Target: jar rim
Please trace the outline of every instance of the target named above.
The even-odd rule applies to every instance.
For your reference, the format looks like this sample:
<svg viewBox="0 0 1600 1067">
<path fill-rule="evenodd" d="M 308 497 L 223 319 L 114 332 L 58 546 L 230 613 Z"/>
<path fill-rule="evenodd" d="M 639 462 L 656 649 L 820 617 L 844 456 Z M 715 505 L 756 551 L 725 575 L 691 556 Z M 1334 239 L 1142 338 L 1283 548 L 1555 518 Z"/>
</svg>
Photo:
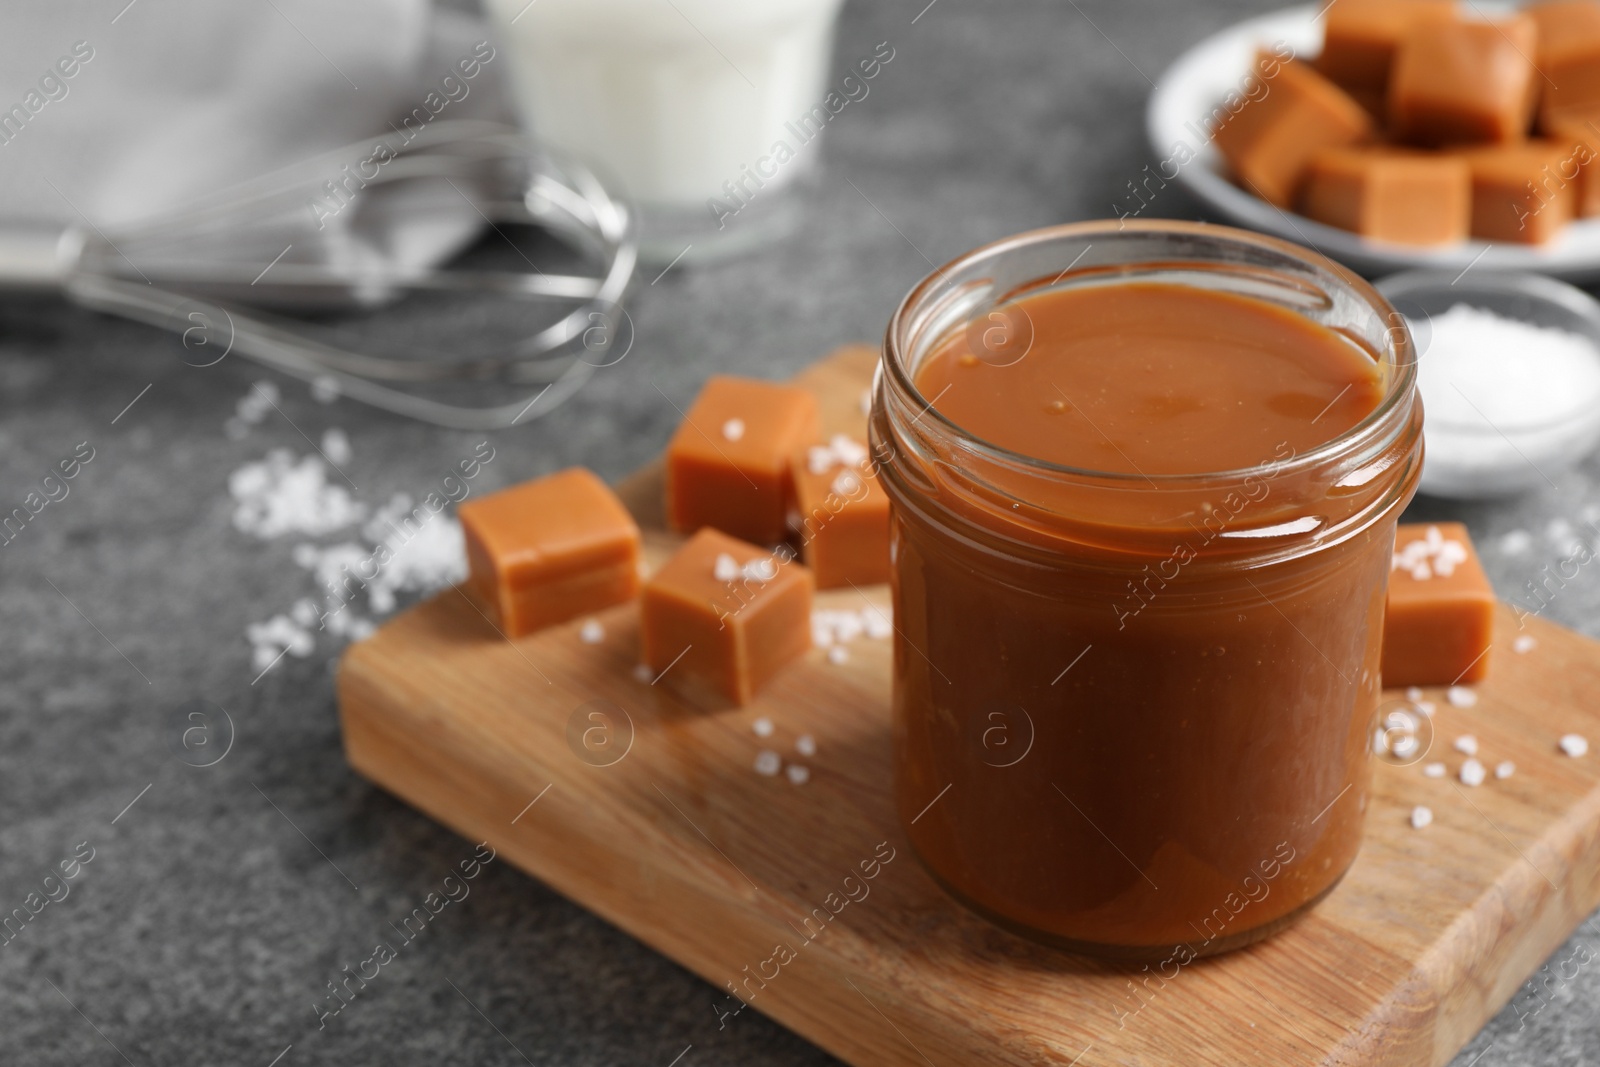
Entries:
<svg viewBox="0 0 1600 1067">
<path fill-rule="evenodd" d="M 1015 451 L 989 441 L 948 417 L 923 395 L 908 372 L 904 349 L 911 313 L 922 307 L 949 277 L 970 266 L 1028 246 L 1069 238 L 1112 238 L 1132 233 L 1169 234 L 1206 238 L 1275 253 L 1330 275 L 1371 308 L 1388 327 L 1390 351 L 1379 353 L 1393 368 L 1381 401 L 1358 423 L 1315 447 L 1272 464 L 1276 474 L 1289 474 L 1347 455 L 1390 426 L 1396 432 L 1395 411 L 1402 402 L 1416 403 L 1417 362 L 1413 341 L 1403 315 L 1363 277 L 1317 251 L 1281 239 L 1229 226 L 1152 218 L 1146 220 L 1092 220 L 1030 230 L 985 244 L 950 260 L 917 283 L 900 302 L 887 325 L 881 365 L 900 391 L 964 444 L 988 458 L 1037 472 L 1116 484 L 1134 484 L 1159 489 L 1189 488 L 1205 482 L 1237 481 L 1259 473 L 1260 465 L 1227 470 L 1180 474 L 1103 471 L 1060 464 Z M 1067 278 L 1076 264 L 1075 260 L 1056 280 Z M 1184 262 L 1180 257 L 1168 257 L 1167 261 Z"/>
</svg>

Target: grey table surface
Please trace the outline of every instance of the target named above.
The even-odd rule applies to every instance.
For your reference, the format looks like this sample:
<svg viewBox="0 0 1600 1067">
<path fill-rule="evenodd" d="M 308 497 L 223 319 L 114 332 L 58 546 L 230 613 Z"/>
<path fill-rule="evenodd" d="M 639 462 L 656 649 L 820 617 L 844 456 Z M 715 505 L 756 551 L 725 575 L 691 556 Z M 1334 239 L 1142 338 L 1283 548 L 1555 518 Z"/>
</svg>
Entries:
<svg viewBox="0 0 1600 1067">
<path fill-rule="evenodd" d="M 0 635 L 0 910 L 10 913 L 80 841 L 95 850 L 65 899 L 48 907 L 0 952 L 0 1062 L 40 1064 L 401 1063 L 674 1063 L 823 1063 L 826 1054 L 753 1012 L 719 1030 L 711 986 L 503 863 L 493 863 L 415 945 L 323 1030 L 315 1008 L 335 978 L 472 851 L 470 845 L 352 774 L 341 754 L 330 667 L 339 647 L 325 636 L 311 658 L 287 658 L 257 683 L 243 631 L 311 589 L 290 554 L 295 537 L 260 542 L 231 527 L 227 474 L 276 445 L 307 451 L 301 435 L 341 425 L 355 444 L 348 471 L 367 502 L 425 489 L 481 435 L 437 430 L 342 402 L 318 405 L 302 385 L 282 379 L 283 407 L 241 441 L 223 435 L 224 420 L 252 382 L 274 376 L 235 358 L 204 370 L 184 366 L 169 336 L 42 298 L 0 302 L 0 497 L 8 510 L 81 441 L 96 451 L 66 499 L 50 505 L 0 557 L 4 594 Z M 835 60 L 838 70 L 888 40 L 897 58 L 826 134 L 826 165 L 800 234 L 753 257 L 712 268 L 674 270 L 636 295 L 634 351 L 544 420 L 492 437 L 499 455 L 478 486 L 489 489 L 577 463 L 616 479 L 656 454 L 704 377 L 717 370 L 782 378 L 839 343 L 877 337 L 897 299 L 935 263 L 1001 235 L 1058 222 L 1112 215 L 1128 181 L 1148 162 L 1140 119 L 1151 79 L 1190 42 L 1273 4 L 1250 0 L 1178 3 L 1030 0 L 853 0 L 844 13 Z M 1487 1067 L 1600 1062 L 1600 969 L 1583 966 L 1600 940 L 1588 927 L 1557 952 L 1537 997 L 1527 992 L 1469 1044 L 1456 1062 Z M 1546 531 L 1600 497 L 1600 459 L 1592 458 L 1557 485 L 1508 503 L 1463 506 L 1419 499 L 1411 516 L 1466 520 L 1481 545 L 1502 596 L 1566 551 Z M 173 757 L 174 709 L 195 698 L 228 708 L 236 729 L 232 751 L 214 767 L 194 768 Z M 1587 572 L 1552 603 L 1550 617 L 1600 636 L 1600 582 Z M 1203 218 L 1175 187 L 1150 214 Z M 1499 540 L 1516 528 L 1533 533 L 1533 548 L 1508 555 Z"/>
</svg>

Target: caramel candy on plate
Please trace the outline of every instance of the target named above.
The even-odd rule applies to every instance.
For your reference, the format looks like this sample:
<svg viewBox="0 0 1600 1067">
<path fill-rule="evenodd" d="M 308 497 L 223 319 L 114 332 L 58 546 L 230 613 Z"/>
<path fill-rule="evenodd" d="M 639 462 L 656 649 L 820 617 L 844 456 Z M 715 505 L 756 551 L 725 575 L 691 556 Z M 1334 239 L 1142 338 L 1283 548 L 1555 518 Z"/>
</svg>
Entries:
<svg viewBox="0 0 1600 1067">
<path fill-rule="evenodd" d="M 1524 9 L 1538 26 L 1538 48 L 1536 63 L 1541 74 L 1542 96 L 1539 108 L 1541 124 L 1546 132 L 1554 132 L 1555 121 L 1562 112 L 1600 108 L 1600 0 L 1549 0 Z"/>
<path fill-rule="evenodd" d="M 675 686 L 702 683 L 737 704 L 745 704 L 782 668 L 802 655 L 811 647 L 811 613 L 814 585 L 812 576 L 786 545 L 770 551 L 706 527 L 689 539 L 644 585 L 641 600 L 641 627 L 644 661 L 652 672 Z"/>
<path fill-rule="evenodd" d="M 1537 100 L 1539 75 L 1533 63 L 1538 41 L 1537 25 L 1528 15 L 1517 14 L 1495 21 L 1432 17 L 1418 20 L 1404 38 L 1397 53 L 1390 82 L 1389 117 L 1394 134 L 1407 142 L 1432 146 L 1508 142 L 1522 139 L 1528 132 Z"/>
<path fill-rule="evenodd" d="M 708 381 L 669 443 L 665 457 L 667 519 L 673 529 L 688 534 L 708 525 L 753 543 L 771 545 L 783 539 L 790 486 L 789 460 L 794 451 L 819 436 L 819 415 L 815 397 L 799 387 L 728 376 L 714 376 Z"/>
<path fill-rule="evenodd" d="M 1569 150 L 1569 154 L 1561 164 L 1558 176 L 1564 177 L 1576 172 L 1577 197 L 1576 214 L 1585 217 L 1600 215 L 1600 106 L 1589 109 L 1563 111 L 1548 123 L 1547 130 L 1551 141 Z"/>
<path fill-rule="evenodd" d="M 1325 150 L 1313 158 L 1305 176 L 1301 208 L 1309 218 L 1377 240 L 1412 246 L 1439 245 L 1460 242 L 1468 236 L 1471 211 L 1471 171 L 1465 159 L 1437 154 L 1378 147 Z"/>
<path fill-rule="evenodd" d="M 1579 200 L 1578 172 L 1573 147 L 1550 141 L 1532 141 L 1477 149 L 1462 153 L 1472 171 L 1473 200 L 1471 229 L 1473 236 L 1483 239 L 1535 244 L 1552 239 L 1574 218 Z"/>
<path fill-rule="evenodd" d="M 796 514 L 790 518 L 804 558 L 820 588 L 880 583 L 889 581 L 889 500 L 869 462 L 867 446 L 838 435 L 827 445 L 813 445 L 793 457 Z"/>
<path fill-rule="evenodd" d="M 1374 127 L 1372 116 L 1345 92 L 1303 62 L 1278 60 L 1264 55 L 1256 60 L 1265 93 L 1247 102 L 1238 112 L 1213 127 L 1213 139 L 1242 187 L 1284 209 L 1293 206 L 1307 162 L 1321 149 L 1350 145 L 1371 137 Z"/>
<path fill-rule="evenodd" d="M 515 637 L 632 599 L 638 589 L 639 529 L 620 501 L 598 477 L 583 468 L 572 468 L 462 504 L 459 509 L 469 566 L 468 588 L 507 637 Z"/>
<path fill-rule="evenodd" d="M 1324 21 L 1324 48 L 1316 62 L 1319 71 L 1363 103 L 1375 100 L 1381 113 L 1395 54 L 1403 38 L 1420 18 L 1448 16 L 1455 10 L 1455 0 L 1337 0 L 1327 6 Z"/>
<path fill-rule="evenodd" d="M 1479 681 L 1487 674 L 1496 599 L 1464 526 L 1456 523 L 1402 525 L 1398 528 L 1387 597 L 1381 670 L 1384 687 L 1464 684 Z"/>
</svg>

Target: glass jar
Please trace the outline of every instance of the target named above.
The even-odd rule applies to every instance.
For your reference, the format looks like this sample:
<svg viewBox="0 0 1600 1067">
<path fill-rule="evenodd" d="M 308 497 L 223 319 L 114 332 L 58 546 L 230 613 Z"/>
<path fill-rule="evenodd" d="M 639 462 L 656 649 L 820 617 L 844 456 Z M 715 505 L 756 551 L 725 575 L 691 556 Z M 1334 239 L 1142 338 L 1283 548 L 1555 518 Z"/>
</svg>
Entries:
<svg viewBox="0 0 1600 1067">
<path fill-rule="evenodd" d="M 872 443 L 892 506 L 891 539 L 894 620 L 893 745 L 897 812 L 920 860 L 955 897 L 992 920 L 1033 938 L 1099 956 L 1182 960 L 1247 944 L 1285 926 L 1330 892 L 1356 858 L 1367 801 L 1386 585 L 1398 515 L 1415 490 L 1423 452 L 1414 353 L 1404 322 L 1367 283 L 1333 262 L 1282 241 L 1214 225 L 1148 221 L 1077 224 L 1027 233 L 971 252 L 922 281 L 890 320 L 871 413 Z M 1019 329 L 1014 301 L 1046 290 L 1134 281 L 1200 286 L 1269 301 L 1344 335 L 1376 361 L 1382 400 L 1348 432 L 1299 453 L 1286 445 L 1250 468 L 1192 476 L 1105 473 L 1054 465 L 989 444 L 945 418 L 914 385 L 921 362 L 956 330 L 980 337 Z"/>
</svg>

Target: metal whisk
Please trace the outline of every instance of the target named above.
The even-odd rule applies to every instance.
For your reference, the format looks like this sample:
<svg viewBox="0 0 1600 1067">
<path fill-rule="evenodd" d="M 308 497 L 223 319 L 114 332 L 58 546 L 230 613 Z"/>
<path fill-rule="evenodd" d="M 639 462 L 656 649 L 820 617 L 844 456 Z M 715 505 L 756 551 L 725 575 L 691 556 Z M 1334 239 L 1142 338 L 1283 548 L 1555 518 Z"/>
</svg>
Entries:
<svg viewBox="0 0 1600 1067">
<path fill-rule="evenodd" d="M 0 287 L 58 290 L 86 306 L 178 332 L 189 364 L 205 367 L 235 352 L 312 383 L 320 380 L 377 407 L 452 428 L 492 430 L 531 420 L 572 394 L 597 368 L 620 360 L 631 343 L 631 326 L 621 306 L 637 260 L 632 215 L 587 169 L 547 153 L 511 127 L 481 122 L 439 122 L 386 154 L 365 141 L 294 165 L 172 212 L 105 232 L 86 220 L 62 232 L 0 233 Z M 512 240 L 511 226 L 525 238 L 527 225 L 540 230 L 533 242 Z"/>
</svg>

